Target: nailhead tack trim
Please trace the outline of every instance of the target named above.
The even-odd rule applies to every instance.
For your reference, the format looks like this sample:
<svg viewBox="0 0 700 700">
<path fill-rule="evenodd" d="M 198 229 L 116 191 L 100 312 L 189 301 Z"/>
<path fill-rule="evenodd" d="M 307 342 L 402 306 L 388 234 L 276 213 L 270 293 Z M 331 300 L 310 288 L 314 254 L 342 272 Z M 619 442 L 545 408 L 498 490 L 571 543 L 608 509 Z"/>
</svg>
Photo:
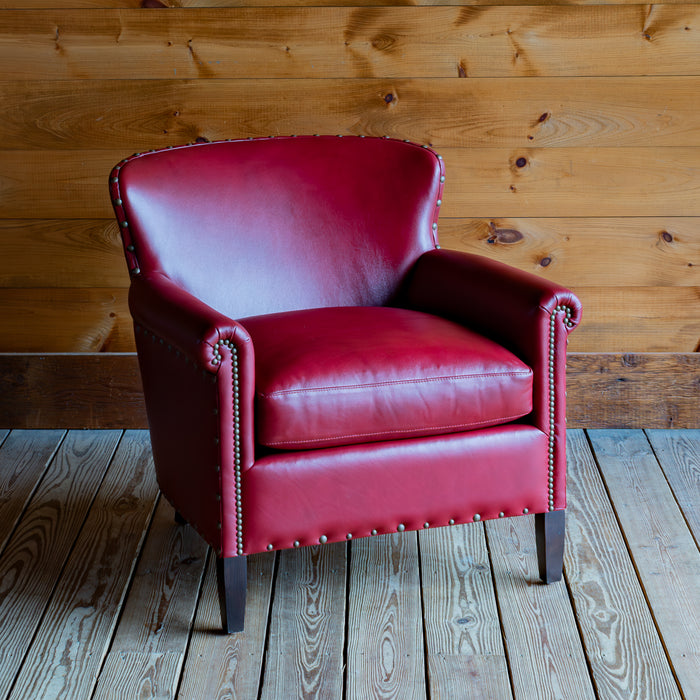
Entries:
<svg viewBox="0 0 700 700">
<path fill-rule="evenodd" d="M 572 311 L 569 307 L 557 304 L 550 316 L 549 343 L 548 369 L 549 377 L 549 427 L 548 450 L 548 503 L 549 511 L 555 511 L 554 496 L 555 443 L 556 406 L 555 401 L 555 327 L 557 315 L 561 313 L 565 314 L 563 322 L 569 329 L 575 325 L 571 319 Z"/>
</svg>

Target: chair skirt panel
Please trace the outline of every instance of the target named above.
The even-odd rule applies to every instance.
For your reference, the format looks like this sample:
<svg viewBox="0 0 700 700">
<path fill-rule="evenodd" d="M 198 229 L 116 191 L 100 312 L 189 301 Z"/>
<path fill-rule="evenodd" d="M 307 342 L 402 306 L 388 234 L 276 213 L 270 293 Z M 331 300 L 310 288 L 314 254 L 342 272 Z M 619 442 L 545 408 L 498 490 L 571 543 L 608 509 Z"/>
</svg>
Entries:
<svg viewBox="0 0 700 700">
<path fill-rule="evenodd" d="M 302 546 L 407 530 L 548 511 L 547 435 L 532 426 L 512 424 L 465 433 L 270 455 L 259 459 L 243 476 L 243 552 L 247 554 L 274 549 Z M 565 505 L 563 492 L 558 501 Z M 224 556 L 232 556 L 235 552 L 224 552 Z"/>
<path fill-rule="evenodd" d="M 251 335 L 256 351 L 256 438 L 259 445 L 279 449 L 314 449 L 320 447 L 460 432 L 513 421 L 532 412 L 533 370 L 502 346 L 447 319 L 407 309 L 383 307 L 344 307 L 315 309 L 242 319 L 241 323 Z"/>
</svg>

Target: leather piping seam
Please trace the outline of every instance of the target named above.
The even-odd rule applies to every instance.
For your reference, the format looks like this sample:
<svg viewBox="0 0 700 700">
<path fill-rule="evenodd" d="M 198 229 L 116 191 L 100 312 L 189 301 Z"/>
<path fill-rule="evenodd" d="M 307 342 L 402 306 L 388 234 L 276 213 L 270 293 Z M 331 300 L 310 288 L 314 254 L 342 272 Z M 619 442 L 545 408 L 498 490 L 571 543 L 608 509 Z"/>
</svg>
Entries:
<svg viewBox="0 0 700 700">
<path fill-rule="evenodd" d="M 555 511 L 554 496 L 555 456 L 556 403 L 555 398 L 555 327 L 557 314 L 565 313 L 564 325 L 571 328 L 574 324 L 571 320 L 572 309 L 564 305 L 557 305 L 550 315 L 548 358 L 548 382 L 549 416 L 548 455 L 548 491 L 547 495 L 549 511 Z"/>
<path fill-rule="evenodd" d="M 294 394 L 301 394 L 319 392 L 329 392 L 360 389 L 377 388 L 381 387 L 411 384 L 419 384 L 435 382 L 453 382 L 464 379 L 500 377 L 532 377 L 532 371 L 520 371 L 518 372 L 506 372 L 486 374 L 469 374 L 450 376 L 428 378 L 399 380 L 361 384 L 343 385 L 332 387 L 312 387 L 300 389 L 289 389 L 272 391 L 268 393 L 257 393 L 257 398 L 273 398 L 277 396 L 282 396 Z"/>
<path fill-rule="evenodd" d="M 373 433 L 369 432 L 319 438 L 312 438 L 305 440 L 298 440 L 294 441 L 288 440 L 264 443 L 269 447 L 285 445 L 291 445 L 340 440 L 349 438 L 366 437 L 389 434 L 408 433 L 414 433 L 426 429 L 424 428 L 400 429 L 386 430 Z M 431 431 L 440 431 L 479 426 L 497 425 L 502 421 L 512 421 L 527 415 L 527 412 L 510 416 L 498 417 L 487 420 L 453 425 L 445 426 L 438 426 L 428 429 Z M 440 432 L 436 433 L 432 432 L 425 435 L 427 437 L 440 436 Z"/>
</svg>

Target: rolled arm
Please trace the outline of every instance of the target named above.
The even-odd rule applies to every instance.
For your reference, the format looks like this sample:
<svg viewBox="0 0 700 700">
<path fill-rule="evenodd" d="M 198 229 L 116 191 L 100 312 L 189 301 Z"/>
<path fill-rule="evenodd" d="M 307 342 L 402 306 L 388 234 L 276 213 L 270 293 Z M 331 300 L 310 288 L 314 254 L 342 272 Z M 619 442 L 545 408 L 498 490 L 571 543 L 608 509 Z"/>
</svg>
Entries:
<svg viewBox="0 0 700 700">
<path fill-rule="evenodd" d="M 130 310 L 134 319 L 136 339 L 156 470 L 161 491 L 175 507 L 223 557 L 243 554 L 241 503 L 243 474 L 254 463 L 254 354 L 252 340 L 243 326 L 205 304 L 160 273 L 133 276 L 129 297 Z"/>
<path fill-rule="evenodd" d="M 453 319 L 509 348 L 533 369 L 533 410 L 529 420 L 548 436 L 548 458 L 547 473 L 549 510 L 559 510 L 566 506 L 565 478 L 566 467 L 566 350 L 569 334 L 581 320 L 581 303 L 572 292 L 551 282 L 480 256 L 451 251 L 435 250 L 424 254 L 418 260 L 406 285 L 404 303 L 410 307 Z"/>
<path fill-rule="evenodd" d="M 137 275 L 133 277 L 129 293 L 129 308 L 135 323 L 152 332 L 159 338 L 175 347 L 186 356 L 210 371 L 216 372 L 221 362 L 219 347 L 226 341 L 238 346 L 253 345 L 250 336 L 241 324 L 218 312 L 177 285 L 162 273 L 152 273 L 148 275 Z"/>
<path fill-rule="evenodd" d="M 405 299 L 408 306 L 455 319 L 510 347 L 526 361 L 534 361 L 532 354 L 535 328 L 544 317 L 548 326 L 551 315 L 562 309 L 565 332 L 570 333 L 581 320 L 581 303 L 571 291 L 547 280 L 479 255 L 438 249 L 423 254 L 416 263 L 406 289 Z"/>
</svg>

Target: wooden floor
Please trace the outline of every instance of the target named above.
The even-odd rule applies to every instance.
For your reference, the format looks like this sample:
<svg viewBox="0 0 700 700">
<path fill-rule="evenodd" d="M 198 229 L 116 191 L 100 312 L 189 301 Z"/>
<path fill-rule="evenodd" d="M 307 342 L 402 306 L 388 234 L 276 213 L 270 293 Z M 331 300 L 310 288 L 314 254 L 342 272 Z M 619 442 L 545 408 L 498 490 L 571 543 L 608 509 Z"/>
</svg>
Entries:
<svg viewBox="0 0 700 700">
<path fill-rule="evenodd" d="M 217 698 L 456 698 L 515 699 L 633 698 L 698 700 L 700 686 L 700 431 L 571 431 L 569 437 L 569 498 L 565 581 L 547 587 L 538 583 L 532 516 L 402 534 L 250 557 L 246 635 L 221 636 L 211 554 L 191 528 L 174 525 L 172 508 L 157 494 L 147 433 L 136 431 L 0 431 L 0 697 L 37 699 L 60 698 L 178 698 L 210 700 Z"/>
</svg>

